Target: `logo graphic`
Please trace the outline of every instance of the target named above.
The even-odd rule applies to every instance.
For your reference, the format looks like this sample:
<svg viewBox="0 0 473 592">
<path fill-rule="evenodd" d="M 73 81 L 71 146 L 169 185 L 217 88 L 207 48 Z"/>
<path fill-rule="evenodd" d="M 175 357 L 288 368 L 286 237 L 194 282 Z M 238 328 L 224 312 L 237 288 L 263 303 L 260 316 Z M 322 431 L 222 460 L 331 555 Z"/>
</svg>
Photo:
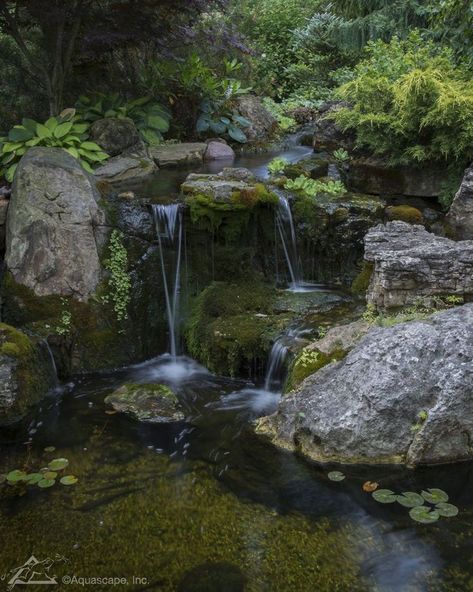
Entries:
<svg viewBox="0 0 473 592">
<path fill-rule="evenodd" d="M 10 577 L 7 583 L 7 590 L 11 590 L 18 585 L 57 585 L 57 576 L 49 573 L 53 565 L 58 562 L 68 562 L 68 559 L 57 554 L 54 559 L 48 558 L 40 561 L 33 555 L 22 565 L 11 570 L 0 578 L 3 580 Z"/>
</svg>

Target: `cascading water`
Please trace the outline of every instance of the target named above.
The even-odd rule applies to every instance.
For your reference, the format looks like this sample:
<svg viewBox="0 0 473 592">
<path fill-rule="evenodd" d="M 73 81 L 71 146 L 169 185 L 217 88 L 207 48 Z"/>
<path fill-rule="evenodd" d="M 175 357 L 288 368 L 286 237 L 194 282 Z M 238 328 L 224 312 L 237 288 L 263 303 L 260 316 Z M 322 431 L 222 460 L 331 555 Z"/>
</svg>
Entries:
<svg viewBox="0 0 473 592">
<path fill-rule="evenodd" d="M 279 202 L 276 212 L 276 228 L 281 241 L 291 281 L 290 284 L 290 289 L 296 291 L 302 289 L 303 286 L 301 268 L 298 253 L 296 236 L 292 213 L 289 202 L 286 196 L 278 193 Z"/>
<path fill-rule="evenodd" d="M 179 306 L 182 252 L 184 238 L 183 215 L 180 204 L 153 204 L 152 208 L 158 241 L 160 258 L 165 296 L 166 310 L 169 332 L 169 347 L 171 356 L 175 359 L 178 353 Z M 170 272 L 167 271 L 165 254 L 168 250 L 174 253 L 174 264 Z"/>
<path fill-rule="evenodd" d="M 264 390 L 271 392 L 281 392 L 282 386 L 284 379 L 286 367 L 286 361 L 289 350 L 285 342 L 284 336 L 276 340 L 273 345 L 269 356 L 268 367 L 265 378 Z"/>
</svg>

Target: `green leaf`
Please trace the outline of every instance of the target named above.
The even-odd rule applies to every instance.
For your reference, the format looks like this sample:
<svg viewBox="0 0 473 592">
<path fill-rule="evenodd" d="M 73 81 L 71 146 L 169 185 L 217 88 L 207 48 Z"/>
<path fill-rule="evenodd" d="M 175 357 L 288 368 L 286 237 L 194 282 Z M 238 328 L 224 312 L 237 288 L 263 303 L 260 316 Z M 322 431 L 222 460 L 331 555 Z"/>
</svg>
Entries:
<svg viewBox="0 0 473 592">
<path fill-rule="evenodd" d="M 24 142 L 32 138 L 34 134 L 33 132 L 23 126 L 15 126 L 9 131 L 8 138 L 11 142 Z"/>
<path fill-rule="evenodd" d="M 98 151 L 98 152 L 103 150 L 99 145 L 94 142 L 88 141 L 81 143 L 81 148 L 85 149 L 83 150 L 94 151 Z"/>
<path fill-rule="evenodd" d="M 67 475 L 69 476 L 65 476 L 60 479 L 60 483 L 63 485 L 68 486 L 76 484 L 78 482 L 78 478 L 76 476 L 72 475 Z"/>
<path fill-rule="evenodd" d="M 158 131 L 151 129 L 143 129 L 145 130 L 140 130 L 142 136 L 145 141 L 150 145 L 155 145 L 159 144 L 159 143 L 162 138 L 162 137 Z"/>
<path fill-rule="evenodd" d="M 233 118 L 234 122 L 238 123 L 238 124 L 244 128 L 247 128 L 251 126 L 252 124 L 252 122 L 245 118 L 239 115 L 234 115 Z"/>
<path fill-rule="evenodd" d="M 36 484 L 44 478 L 42 473 L 31 473 L 26 476 L 25 481 L 26 481 L 28 485 L 32 485 Z"/>
<path fill-rule="evenodd" d="M 226 125 L 229 125 L 231 122 L 229 118 L 225 117 L 221 117 L 220 120 L 220 121 Z"/>
<path fill-rule="evenodd" d="M 23 471 L 17 469 L 10 472 L 6 475 L 6 478 L 9 482 L 14 483 L 25 480 L 27 476 L 27 474 Z"/>
<path fill-rule="evenodd" d="M 150 115 L 146 119 L 147 126 L 153 129 L 157 130 L 161 132 L 167 132 L 169 129 L 169 122 L 160 115 Z"/>
<path fill-rule="evenodd" d="M 72 156 L 77 159 L 78 157 L 79 159 L 79 154 L 77 150 L 73 147 L 72 146 L 70 147 L 66 147 L 65 150 Z"/>
<path fill-rule="evenodd" d="M 222 121 L 216 121 L 212 120 L 210 123 L 210 129 L 216 134 L 221 134 L 225 133 L 227 129 L 227 125 L 226 124 L 221 122 Z"/>
<path fill-rule="evenodd" d="M 66 108 L 59 114 L 59 118 L 63 121 L 70 121 L 76 114 L 76 109 L 74 108 Z"/>
<path fill-rule="evenodd" d="M 59 122 L 57 118 L 55 117 L 50 117 L 44 124 L 46 128 L 53 132 L 59 124 Z"/>
<path fill-rule="evenodd" d="M 54 479 L 44 479 L 44 478 L 37 483 L 38 487 L 43 488 L 48 488 L 53 486 L 56 482 Z"/>
<path fill-rule="evenodd" d="M 440 516 L 447 517 L 452 517 L 457 515 L 459 511 L 457 506 L 454 505 L 449 503 L 441 502 L 437 504 L 436 503 L 435 509 L 439 514 Z"/>
<path fill-rule="evenodd" d="M 229 134 L 231 138 L 240 143 L 246 143 L 247 141 L 247 137 L 245 133 L 240 129 L 235 126 L 231 125 L 228 129 L 228 134 Z"/>
<path fill-rule="evenodd" d="M 87 161 L 81 159 L 80 161 L 83 168 L 88 172 L 92 174 L 94 173 L 93 169 Z"/>
<path fill-rule="evenodd" d="M 428 502 L 433 504 L 437 504 L 443 502 L 447 502 L 449 498 L 448 494 L 444 491 L 440 489 L 435 488 L 431 488 L 421 492 L 422 497 Z"/>
<path fill-rule="evenodd" d="M 13 180 L 18 164 L 19 163 L 15 163 L 8 168 L 5 174 L 5 179 L 9 182 L 11 183 Z"/>
<path fill-rule="evenodd" d="M 397 495 L 397 502 L 402 506 L 410 508 L 424 505 L 424 498 L 420 494 L 413 492 L 403 492 L 402 495 Z"/>
<path fill-rule="evenodd" d="M 80 134 L 78 135 L 85 133 L 89 128 L 89 124 L 85 123 L 75 123 L 71 131 L 75 134 Z"/>
<path fill-rule="evenodd" d="M 13 152 L 20 148 L 23 144 L 20 142 L 8 142 L 3 145 L 2 150 L 3 153 Z"/>
<path fill-rule="evenodd" d="M 372 497 L 379 503 L 387 504 L 396 502 L 398 496 L 392 491 L 388 489 L 378 489 L 372 493 Z"/>
<path fill-rule="evenodd" d="M 37 134 L 36 133 L 37 122 L 35 120 L 27 118 L 23 118 L 22 121 L 22 125 L 27 129 L 33 134 Z"/>
<path fill-rule="evenodd" d="M 208 115 L 204 114 L 205 115 L 200 116 L 196 124 L 196 130 L 198 133 L 202 133 L 208 131 L 210 127 L 210 119 Z"/>
<path fill-rule="evenodd" d="M 48 138 L 52 137 L 52 131 L 49 129 L 44 125 L 40 123 L 37 124 L 36 132 L 37 134 L 41 139 Z"/>
<path fill-rule="evenodd" d="M 341 481 L 345 479 L 345 475 L 342 472 L 338 471 L 331 471 L 333 472 L 329 472 L 327 476 L 332 481 L 337 481 L 335 482 Z"/>
<path fill-rule="evenodd" d="M 43 474 L 43 478 L 45 479 L 52 480 L 56 478 L 57 476 L 57 472 L 55 471 L 47 471 Z"/>
<path fill-rule="evenodd" d="M 56 127 L 53 132 L 54 137 L 55 137 L 59 139 L 65 137 L 71 130 L 73 126 L 72 122 L 68 121 L 61 124 Z"/>
<path fill-rule="evenodd" d="M 430 524 L 437 521 L 440 517 L 439 512 L 430 508 L 426 506 L 418 506 L 412 508 L 409 512 L 410 517 L 414 520 L 420 523 L 425 524 Z"/>
<path fill-rule="evenodd" d="M 64 458 L 59 458 L 51 461 L 48 465 L 48 469 L 52 471 L 58 471 L 63 469 L 67 467 L 69 463 L 68 459 Z"/>
</svg>

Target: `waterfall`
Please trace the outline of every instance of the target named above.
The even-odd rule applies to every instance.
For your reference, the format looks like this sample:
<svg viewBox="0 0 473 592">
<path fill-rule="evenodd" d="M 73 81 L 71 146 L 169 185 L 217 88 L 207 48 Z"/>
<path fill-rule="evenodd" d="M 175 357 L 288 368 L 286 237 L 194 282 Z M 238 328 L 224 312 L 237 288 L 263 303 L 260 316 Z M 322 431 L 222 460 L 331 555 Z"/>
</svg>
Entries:
<svg viewBox="0 0 473 592">
<path fill-rule="evenodd" d="M 165 298 L 169 335 L 169 343 L 170 353 L 173 358 L 177 357 L 178 349 L 179 309 L 180 284 L 182 249 L 184 240 L 183 215 L 180 204 L 171 204 L 167 205 L 153 204 L 152 208 L 158 242 Z M 166 269 L 165 252 L 175 252 L 174 264 L 170 273 Z"/>
<path fill-rule="evenodd" d="M 50 359 L 52 371 L 53 371 L 54 377 L 55 386 L 57 386 L 59 381 L 58 380 L 58 376 L 57 367 L 53 353 L 47 339 L 43 339 L 42 342 Z"/>
<path fill-rule="evenodd" d="M 301 268 L 299 260 L 298 253 L 295 229 L 291 210 L 289 202 L 286 196 L 279 194 L 279 203 L 276 212 L 276 225 L 283 249 L 291 281 L 290 288 L 294 290 L 298 290 L 302 288 L 302 279 Z"/>
<path fill-rule="evenodd" d="M 265 378 L 264 390 L 272 392 L 280 392 L 285 375 L 286 365 L 286 359 L 289 351 L 287 346 L 284 343 L 284 338 L 279 338 L 274 342 L 269 356 L 268 367 Z"/>
</svg>

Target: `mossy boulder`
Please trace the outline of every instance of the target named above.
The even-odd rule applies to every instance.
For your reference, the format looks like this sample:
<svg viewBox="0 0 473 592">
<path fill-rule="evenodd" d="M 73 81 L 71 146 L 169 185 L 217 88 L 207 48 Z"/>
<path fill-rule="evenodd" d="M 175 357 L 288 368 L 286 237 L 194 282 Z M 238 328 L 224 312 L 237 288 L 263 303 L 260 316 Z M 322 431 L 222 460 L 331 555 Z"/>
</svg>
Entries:
<svg viewBox="0 0 473 592">
<path fill-rule="evenodd" d="M 128 383 L 123 385 L 111 394 L 105 398 L 105 403 L 112 406 L 115 411 L 126 414 L 142 422 L 151 423 L 165 423 L 176 422 L 184 420 L 185 416 L 180 408 L 178 399 L 174 392 L 168 387 L 162 384 L 142 384 Z"/>
<path fill-rule="evenodd" d="M 4 323 L 0 323 L 0 426 L 12 424 L 22 419 L 33 405 L 37 404 L 54 384 L 55 378 L 51 360 L 46 350 L 39 342 L 32 339 L 20 331 Z"/>
<path fill-rule="evenodd" d="M 407 205 L 400 205 L 396 206 L 389 206 L 386 210 L 386 216 L 388 220 L 397 220 L 412 224 L 420 224 L 420 225 L 424 223 L 422 212 L 418 209 L 414 207 Z"/>
</svg>

